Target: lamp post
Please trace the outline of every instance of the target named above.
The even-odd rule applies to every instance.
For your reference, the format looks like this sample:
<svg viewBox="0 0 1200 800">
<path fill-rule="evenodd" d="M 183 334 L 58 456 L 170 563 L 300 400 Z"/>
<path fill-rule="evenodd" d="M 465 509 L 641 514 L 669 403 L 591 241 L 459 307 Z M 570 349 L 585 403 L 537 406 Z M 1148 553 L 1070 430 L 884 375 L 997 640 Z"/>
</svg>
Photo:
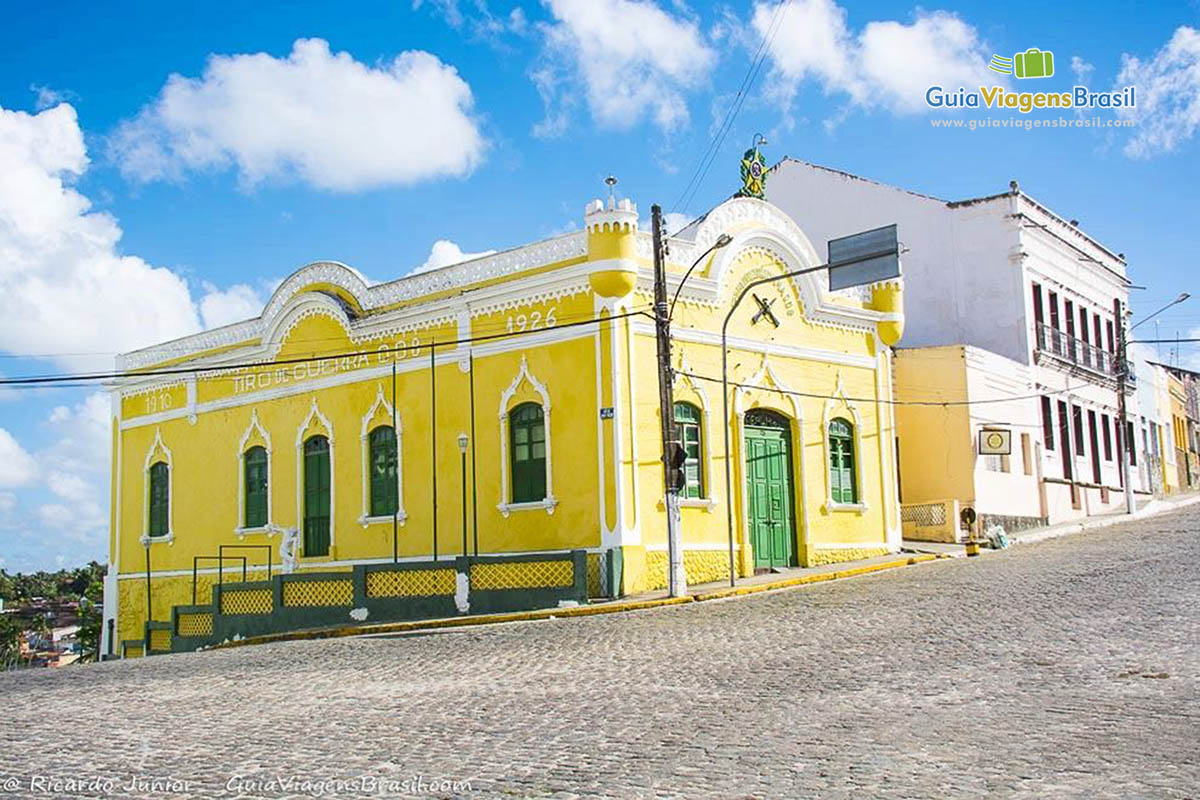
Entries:
<svg viewBox="0 0 1200 800">
<path fill-rule="evenodd" d="M 469 440 L 467 433 L 460 433 L 457 438 L 458 448 L 460 452 L 461 468 L 461 491 L 462 513 L 462 550 L 464 558 L 468 556 L 468 534 L 467 515 L 466 456 Z"/>
<path fill-rule="evenodd" d="M 723 234 L 695 260 L 680 282 L 670 306 L 668 307 L 661 207 L 655 204 L 652 210 L 655 317 L 662 443 L 662 458 L 664 469 L 664 502 L 667 518 L 668 569 L 668 592 L 671 597 L 680 597 L 686 590 L 686 576 L 683 564 L 681 525 L 679 509 L 679 485 L 676 475 L 676 461 L 680 459 L 679 444 L 676 439 L 674 421 L 673 380 L 671 360 L 670 322 L 675 302 L 687 278 L 699 263 L 713 251 L 730 243 L 731 237 Z"/>
<path fill-rule="evenodd" d="M 1115 302 L 1116 321 L 1119 327 L 1119 349 L 1117 369 L 1117 384 L 1119 427 L 1119 440 L 1123 445 L 1124 452 L 1119 453 L 1121 475 L 1124 486 L 1126 513 L 1133 514 L 1135 510 L 1135 505 L 1129 472 L 1129 457 L 1135 448 L 1134 438 L 1127 417 L 1125 390 L 1129 368 L 1127 354 L 1127 334 L 1121 302 L 1118 298 Z M 1189 299 L 1190 293 L 1182 292 L 1179 296 L 1166 305 L 1129 327 L 1129 333 L 1142 324 L 1149 321 L 1168 309 Z"/>
</svg>

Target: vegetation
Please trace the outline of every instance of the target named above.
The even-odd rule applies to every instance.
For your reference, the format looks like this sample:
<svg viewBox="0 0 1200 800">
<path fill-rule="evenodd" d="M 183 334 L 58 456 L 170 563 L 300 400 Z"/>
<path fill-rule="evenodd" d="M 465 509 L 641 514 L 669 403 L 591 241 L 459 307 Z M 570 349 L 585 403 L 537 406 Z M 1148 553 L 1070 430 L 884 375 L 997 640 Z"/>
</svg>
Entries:
<svg viewBox="0 0 1200 800">
<path fill-rule="evenodd" d="M 10 574 L 0 569 L 0 597 L 4 602 L 5 608 L 15 613 L 0 614 L 0 671 L 18 665 L 20 651 L 19 638 L 23 630 L 32 630 L 44 634 L 49 632 L 50 622 L 44 614 L 21 614 L 21 607 L 30 605 L 37 597 L 52 601 L 79 601 L 80 629 L 77 637 L 81 650 L 81 660 L 95 660 L 99 647 L 102 619 L 103 580 L 106 569 L 104 565 L 94 561 L 85 566 L 53 572 L 42 571 L 26 574 Z"/>
</svg>

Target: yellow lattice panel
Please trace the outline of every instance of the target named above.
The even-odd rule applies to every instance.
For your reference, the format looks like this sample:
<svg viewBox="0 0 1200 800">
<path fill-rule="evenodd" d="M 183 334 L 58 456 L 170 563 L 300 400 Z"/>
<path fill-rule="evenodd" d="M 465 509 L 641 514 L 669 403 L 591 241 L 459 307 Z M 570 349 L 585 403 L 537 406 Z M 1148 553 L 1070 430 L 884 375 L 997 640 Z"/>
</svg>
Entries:
<svg viewBox="0 0 1200 800">
<path fill-rule="evenodd" d="M 127 659 L 134 658 L 138 658 L 144 656 L 142 643 L 134 643 L 132 644 L 125 644 L 122 648 L 122 657 Z"/>
<path fill-rule="evenodd" d="M 353 605 L 353 582 L 349 579 L 341 580 L 293 581 L 285 582 L 283 586 L 283 604 L 287 607 L 316 607 L 349 606 Z"/>
<path fill-rule="evenodd" d="M 477 564 L 471 566 L 471 588 L 477 590 L 489 590 L 535 588 L 570 586 L 574 583 L 573 561 L 563 560 L 548 561 L 508 562 Z"/>
<path fill-rule="evenodd" d="M 448 569 L 418 570 L 372 571 L 366 574 L 366 596 L 382 598 L 397 597 L 453 595 L 456 590 L 456 571 Z"/>
<path fill-rule="evenodd" d="M 177 635 L 184 637 L 210 636 L 213 632 L 213 616 L 209 613 L 182 613 L 177 616 Z"/>
<path fill-rule="evenodd" d="M 601 561 L 602 555 L 595 553 L 589 553 L 587 556 L 587 584 L 589 597 L 598 597 L 602 596 L 604 589 L 602 583 Z"/>
<path fill-rule="evenodd" d="M 270 588 L 254 589 L 224 590 L 221 594 L 221 614 L 270 614 L 273 610 L 273 597 Z"/>
<path fill-rule="evenodd" d="M 168 629 L 156 629 L 150 630 L 150 650 L 153 652 L 169 652 L 171 649 L 171 635 Z"/>
</svg>

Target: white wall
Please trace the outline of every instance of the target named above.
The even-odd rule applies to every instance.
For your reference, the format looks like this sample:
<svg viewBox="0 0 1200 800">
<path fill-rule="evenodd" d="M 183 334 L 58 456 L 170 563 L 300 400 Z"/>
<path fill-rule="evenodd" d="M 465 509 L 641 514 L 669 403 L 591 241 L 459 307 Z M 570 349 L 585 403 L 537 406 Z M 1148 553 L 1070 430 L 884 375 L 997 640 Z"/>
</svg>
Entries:
<svg viewBox="0 0 1200 800">
<path fill-rule="evenodd" d="M 965 344 L 981 347 L 1020 361 L 1028 360 L 1027 328 L 1017 226 L 1009 217 L 1013 201 L 1009 195 L 953 206 L 943 201 L 790 159 L 776 166 L 767 182 L 767 198 L 791 216 L 808 235 L 822 257 L 826 252 L 825 243 L 830 239 L 896 222 L 901 243 L 908 249 L 902 255 L 907 315 L 902 347 L 918 347 Z"/>
</svg>

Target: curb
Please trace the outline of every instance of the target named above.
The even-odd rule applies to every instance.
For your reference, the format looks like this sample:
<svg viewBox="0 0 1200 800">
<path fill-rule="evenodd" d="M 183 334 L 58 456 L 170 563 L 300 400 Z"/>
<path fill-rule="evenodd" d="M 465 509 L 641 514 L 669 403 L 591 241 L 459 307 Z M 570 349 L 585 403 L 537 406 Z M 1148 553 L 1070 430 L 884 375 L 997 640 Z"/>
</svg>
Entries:
<svg viewBox="0 0 1200 800">
<path fill-rule="evenodd" d="M 787 578 L 767 583 L 722 589 L 675 598 L 668 597 L 601 604 L 462 617 L 349 626 L 278 633 L 226 641 L 206 649 L 213 650 L 284 641 L 298 641 L 439 630 L 514 622 L 619 613 L 738 597 L 796 587 L 804 585 L 859 576 L 950 557 L 945 555 L 923 554 L 846 569 Z"/>
<path fill-rule="evenodd" d="M 1152 501 L 1132 514 L 1120 514 L 1110 517 L 1104 517 L 1065 524 L 1052 529 L 1045 529 L 1011 537 L 1014 544 L 1029 544 L 1104 528 L 1119 524 L 1153 517 L 1178 510 L 1200 502 L 1200 496 L 1194 496 L 1175 501 Z"/>
</svg>

